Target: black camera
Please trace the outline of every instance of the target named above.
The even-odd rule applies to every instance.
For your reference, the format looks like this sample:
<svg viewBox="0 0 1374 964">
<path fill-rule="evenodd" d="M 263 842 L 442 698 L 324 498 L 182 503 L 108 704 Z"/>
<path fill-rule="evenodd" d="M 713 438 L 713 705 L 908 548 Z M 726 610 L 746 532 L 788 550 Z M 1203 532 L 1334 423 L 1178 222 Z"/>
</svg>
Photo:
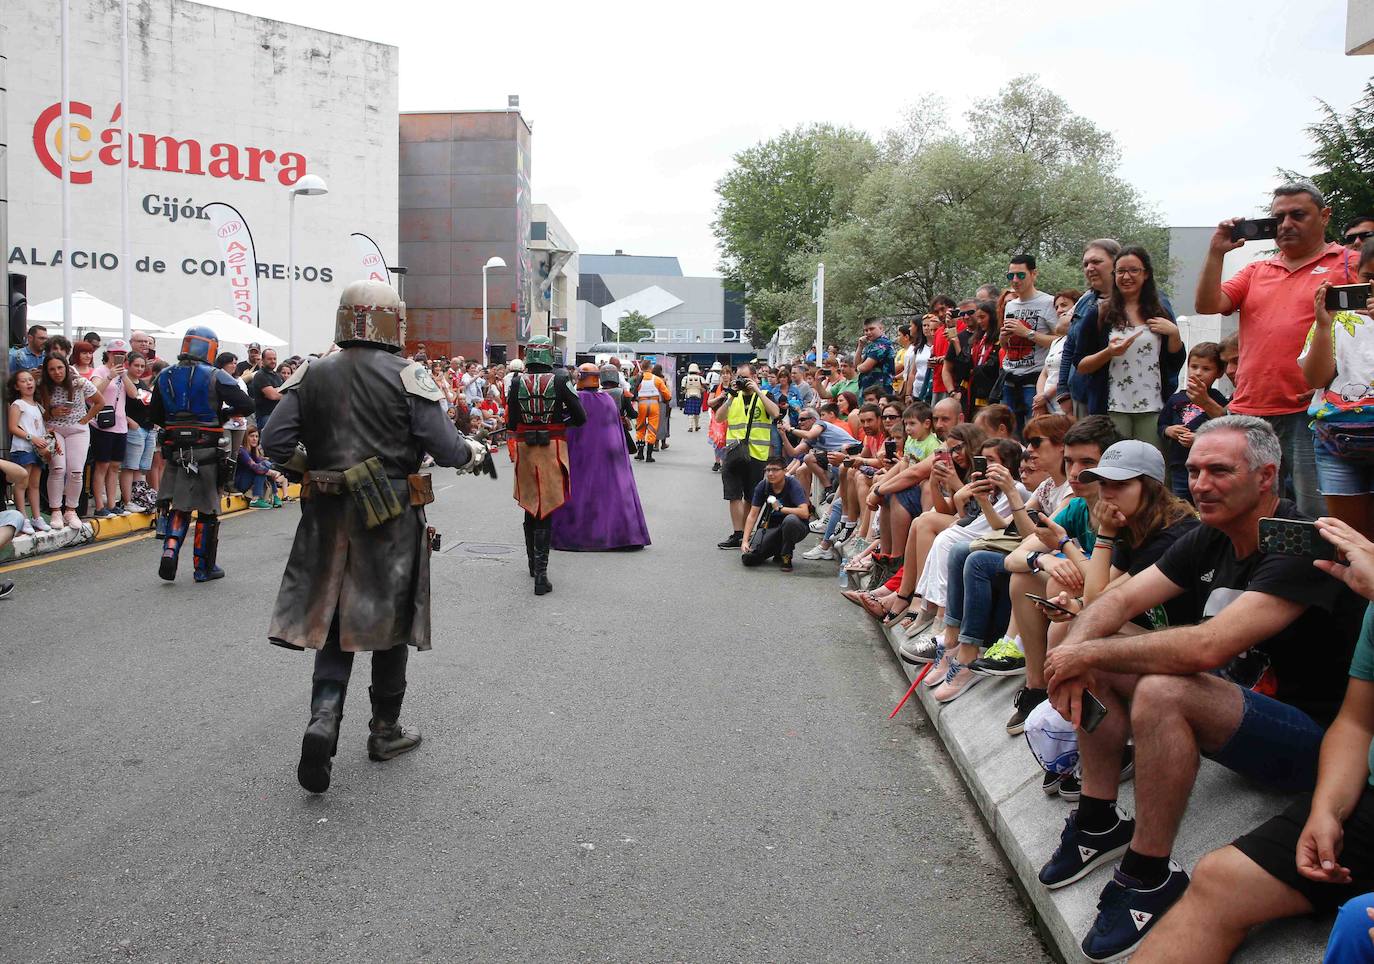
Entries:
<svg viewBox="0 0 1374 964">
<path fill-rule="evenodd" d="M 742 376 L 737 376 L 733 383 L 733 390 L 739 392 L 743 392 L 749 389 L 749 380 Z"/>
</svg>

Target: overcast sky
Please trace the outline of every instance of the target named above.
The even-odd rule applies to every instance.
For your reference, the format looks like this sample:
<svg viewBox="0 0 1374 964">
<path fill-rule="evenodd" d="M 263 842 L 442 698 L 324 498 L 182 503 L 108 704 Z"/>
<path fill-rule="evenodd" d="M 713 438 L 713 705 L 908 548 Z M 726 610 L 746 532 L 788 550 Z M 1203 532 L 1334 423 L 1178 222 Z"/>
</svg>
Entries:
<svg viewBox="0 0 1374 964">
<path fill-rule="evenodd" d="M 1346 0 L 1131 0 L 1118 4 L 989 0 L 825 3 L 698 2 L 686 4 L 527 2 L 441 5 L 428 0 L 220 0 L 217 5 L 307 25 L 399 46 L 401 110 L 500 108 L 516 92 L 533 127 L 533 199 L 551 205 L 584 252 L 678 255 L 687 274 L 715 274 L 717 256 L 711 231 L 717 182 L 735 152 L 797 124 L 821 121 L 854 126 L 879 137 L 927 93 L 940 94 L 956 114 L 1018 74 L 1035 73 L 1078 112 L 1115 134 L 1122 149 L 1124 173 L 1173 225 L 1198 225 L 1254 210 L 1280 167 L 1304 169 L 1310 146 L 1302 128 L 1316 118 L 1318 97 L 1344 110 L 1374 71 L 1374 58 L 1344 56 Z"/>
</svg>

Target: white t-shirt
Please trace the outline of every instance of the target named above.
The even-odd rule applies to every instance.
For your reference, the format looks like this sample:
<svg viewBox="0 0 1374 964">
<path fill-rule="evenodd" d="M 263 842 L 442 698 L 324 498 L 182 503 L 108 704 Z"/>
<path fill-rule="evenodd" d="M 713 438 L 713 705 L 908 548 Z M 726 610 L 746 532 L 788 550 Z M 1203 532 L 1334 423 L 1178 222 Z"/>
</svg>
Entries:
<svg viewBox="0 0 1374 964">
<path fill-rule="evenodd" d="M 1056 339 L 1049 347 L 1044 364 L 1046 375 L 1044 387 L 1044 393 L 1048 395 L 1053 399 L 1055 390 L 1058 386 L 1059 370 L 1066 340 L 1066 336 Z"/>
<path fill-rule="evenodd" d="M 1162 407 L 1160 359 L 1162 335 L 1155 334 L 1143 326 L 1137 328 L 1115 329 L 1109 334 L 1109 344 L 1118 344 L 1139 330 L 1139 334 L 1129 348 L 1121 355 L 1110 358 L 1108 391 L 1108 412 L 1136 414 L 1159 411 Z"/>
<path fill-rule="evenodd" d="M 1036 334 L 1052 334 L 1059 321 L 1054 305 L 1054 296 L 1044 292 L 1038 292 L 1035 296 L 1027 300 L 1013 299 L 1007 302 L 1005 315 L 1007 319 L 1014 319 L 1023 323 Z M 1014 336 L 1002 336 L 1003 366 L 1008 373 L 1020 376 L 1039 372 L 1043 366 L 1048 352 L 1048 345 L 1043 347 L 1031 339 Z"/>
<path fill-rule="evenodd" d="M 1335 372 L 1328 388 L 1315 394 L 1308 410 L 1308 414 L 1325 419 L 1365 420 L 1369 418 L 1369 410 L 1374 407 L 1374 324 L 1368 316 L 1348 311 L 1334 313 L 1332 329 Z M 1307 356 L 1315 328 L 1315 322 L 1298 359 L 1300 364 Z"/>
<path fill-rule="evenodd" d="M 19 421 L 22 432 L 34 437 L 43 437 L 46 433 L 42 410 L 39 406 L 21 399 L 16 399 L 10 404 L 20 411 Z M 12 448 L 16 451 L 34 452 L 32 444 L 21 434 L 17 434 L 12 437 Z"/>
<path fill-rule="evenodd" d="M 914 398 L 922 388 L 920 382 L 924 375 L 931 353 L 931 347 L 928 343 L 918 350 L 914 348 L 908 350 L 906 357 L 904 390 L 908 390 Z"/>
</svg>

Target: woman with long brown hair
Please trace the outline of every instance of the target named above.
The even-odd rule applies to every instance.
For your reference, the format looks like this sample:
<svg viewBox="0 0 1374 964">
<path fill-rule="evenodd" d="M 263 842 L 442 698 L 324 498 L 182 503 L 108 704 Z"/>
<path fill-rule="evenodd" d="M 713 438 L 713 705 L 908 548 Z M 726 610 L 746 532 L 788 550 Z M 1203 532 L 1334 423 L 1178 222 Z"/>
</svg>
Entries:
<svg viewBox="0 0 1374 964">
<path fill-rule="evenodd" d="M 89 380 L 76 373 L 61 355 L 51 355 L 45 360 L 36 395 L 48 427 L 62 439 L 59 453 L 55 452 L 49 466 L 48 497 L 52 525 L 80 529 L 81 523 L 76 511 L 80 499 L 85 465 L 90 443 L 89 423 L 100 409 L 99 403 L 90 403 L 105 387 L 106 379 Z M 73 354 L 79 351 L 86 342 L 78 342 Z"/>
</svg>

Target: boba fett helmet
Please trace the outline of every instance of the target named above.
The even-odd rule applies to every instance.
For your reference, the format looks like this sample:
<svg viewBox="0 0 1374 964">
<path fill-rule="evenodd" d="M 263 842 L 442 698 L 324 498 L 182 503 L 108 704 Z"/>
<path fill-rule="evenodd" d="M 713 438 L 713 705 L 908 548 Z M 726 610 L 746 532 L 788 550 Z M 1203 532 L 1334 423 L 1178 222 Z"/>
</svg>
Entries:
<svg viewBox="0 0 1374 964">
<path fill-rule="evenodd" d="M 528 344 L 524 357 L 526 365 L 539 365 L 552 366 L 554 346 L 552 340 L 544 335 L 532 339 Z"/>
<path fill-rule="evenodd" d="M 373 280 L 361 280 L 350 283 L 342 292 L 336 316 L 335 343 L 342 347 L 354 345 L 371 345 L 393 352 L 403 350 L 405 337 L 404 307 L 395 289 L 389 284 Z"/>
</svg>

